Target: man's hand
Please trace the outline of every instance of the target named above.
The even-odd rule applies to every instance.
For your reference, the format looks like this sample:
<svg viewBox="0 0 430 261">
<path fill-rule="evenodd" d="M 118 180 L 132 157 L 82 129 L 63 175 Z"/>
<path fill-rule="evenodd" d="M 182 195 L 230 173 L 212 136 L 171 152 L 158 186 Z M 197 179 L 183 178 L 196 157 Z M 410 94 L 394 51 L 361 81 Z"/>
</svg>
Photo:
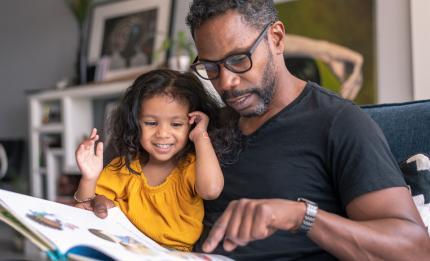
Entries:
<svg viewBox="0 0 430 261">
<path fill-rule="evenodd" d="M 245 246 L 251 241 L 267 238 L 271 235 L 278 229 L 294 231 L 298 229 L 305 215 L 306 207 L 304 203 L 295 201 L 276 199 L 253 200 L 247 199 L 242 199 L 238 201 L 232 201 L 214 225 L 202 247 L 204 252 L 210 252 L 214 250 L 219 243 L 223 240 L 223 246 L 226 251 L 232 251 L 238 246 Z"/>
<path fill-rule="evenodd" d="M 114 202 L 101 195 L 96 195 L 92 200 L 80 203 L 78 203 L 74 206 L 76 207 L 88 210 L 93 211 L 96 216 L 103 219 L 107 217 L 108 214 L 107 209 L 115 207 Z"/>
</svg>

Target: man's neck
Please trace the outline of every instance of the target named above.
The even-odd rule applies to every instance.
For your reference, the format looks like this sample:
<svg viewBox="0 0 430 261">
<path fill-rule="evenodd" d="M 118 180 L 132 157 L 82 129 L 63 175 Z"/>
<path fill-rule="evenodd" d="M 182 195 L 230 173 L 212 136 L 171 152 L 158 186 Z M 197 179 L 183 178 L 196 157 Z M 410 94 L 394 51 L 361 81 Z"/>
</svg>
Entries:
<svg viewBox="0 0 430 261">
<path fill-rule="evenodd" d="M 241 117 L 239 120 L 239 128 L 244 135 L 249 135 L 253 133 L 265 123 L 296 99 L 300 94 L 303 90 L 306 84 L 307 83 L 295 77 L 291 76 L 284 80 L 279 82 L 282 83 L 278 85 L 274 94 L 273 99 L 266 112 L 259 116 L 255 117 Z"/>
</svg>

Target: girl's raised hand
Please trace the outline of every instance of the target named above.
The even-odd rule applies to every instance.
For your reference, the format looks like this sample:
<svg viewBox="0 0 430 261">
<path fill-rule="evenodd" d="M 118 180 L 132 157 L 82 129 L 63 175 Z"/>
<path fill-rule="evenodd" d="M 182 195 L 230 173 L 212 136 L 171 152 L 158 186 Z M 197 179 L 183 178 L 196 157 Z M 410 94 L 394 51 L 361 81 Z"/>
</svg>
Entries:
<svg viewBox="0 0 430 261">
<path fill-rule="evenodd" d="M 75 154 L 76 158 L 77 164 L 82 174 L 82 178 L 90 180 L 96 180 L 103 168 L 103 142 L 98 142 L 95 149 L 95 144 L 99 139 L 99 135 L 97 135 L 97 129 L 94 127 L 89 137 L 89 138 L 85 139 L 78 147 Z"/>
<path fill-rule="evenodd" d="M 199 111 L 195 111 L 190 113 L 189 114 L 189 124 L 193 124 L 195 123 L 196 125 L 192 130 L 189 135 L 190 140 L 194 142 L 196 141 L 197 137 L 203 137 L 207 138 L 207 128 L 209 121 L 209 117 L 204 113 Z"/>
</svg>

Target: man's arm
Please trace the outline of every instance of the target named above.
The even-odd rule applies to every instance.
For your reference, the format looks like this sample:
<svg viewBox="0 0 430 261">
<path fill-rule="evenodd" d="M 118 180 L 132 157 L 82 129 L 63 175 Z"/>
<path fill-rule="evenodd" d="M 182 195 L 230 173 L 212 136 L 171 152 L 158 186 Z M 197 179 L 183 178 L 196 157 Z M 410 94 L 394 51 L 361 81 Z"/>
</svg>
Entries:
<svg viewBox="0 0 430 261">
<path fill-rule="evenodd" d="M 430 239 L 410 195 L 409 191 L 403 187 L 395 187 L 365 194 L 351 201 L 346 208 L 350 220 L 322 211 L 318 215 L 314 226 L 308 235 L 319 246 L 341 259 L 352 259 L 361 260 L 370 259 L 393 260 L 425 260 L 430 258 Z"/>
<path fill-rule="evenodd" d="M 354 199 L 347 207 L 348 219 L 319 209 L 316 218 L 315 222 L 308 235 L 315 243 L 338 258 L 345 260 L 365 260 L 370 259 L 393 260 L 427 260 L 430 256 L 430 239 L 407 189 L 402 187 L 395 187 L 365 194 Z M 203 246 L 204 251 L 211 252 L 222 240 L 225 250 L 230 251 L 251 241 L 266 238 L 278 229 L 291 231 L 295 231 L 300 227 L 305 214 L 306 208 L 304 203 L 287 200 L 276 199 L 262 200 L 242 200 L 231 202 L 223 214 L 216 222 Z"/>
</svg>

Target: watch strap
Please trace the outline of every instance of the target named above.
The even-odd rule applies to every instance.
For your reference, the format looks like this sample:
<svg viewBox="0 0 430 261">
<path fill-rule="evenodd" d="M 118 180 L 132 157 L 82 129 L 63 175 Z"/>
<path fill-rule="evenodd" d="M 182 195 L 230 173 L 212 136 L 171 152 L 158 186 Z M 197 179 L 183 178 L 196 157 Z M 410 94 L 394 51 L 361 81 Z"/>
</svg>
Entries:
<svg viewBox="0 0 430 261">
<path fill-rule="evenodd" d="M 299 231 L 306 233 L 308 233 L 312 227 L 315 221 L 318 210 L 318 207 L 316 203 L 311 201 L 304 198 L 299 197 L 296 201 L 303 202 L 306 204 L 306 210 L 304 218 L 302 223 L 299 228 Z"/>
</svg>

